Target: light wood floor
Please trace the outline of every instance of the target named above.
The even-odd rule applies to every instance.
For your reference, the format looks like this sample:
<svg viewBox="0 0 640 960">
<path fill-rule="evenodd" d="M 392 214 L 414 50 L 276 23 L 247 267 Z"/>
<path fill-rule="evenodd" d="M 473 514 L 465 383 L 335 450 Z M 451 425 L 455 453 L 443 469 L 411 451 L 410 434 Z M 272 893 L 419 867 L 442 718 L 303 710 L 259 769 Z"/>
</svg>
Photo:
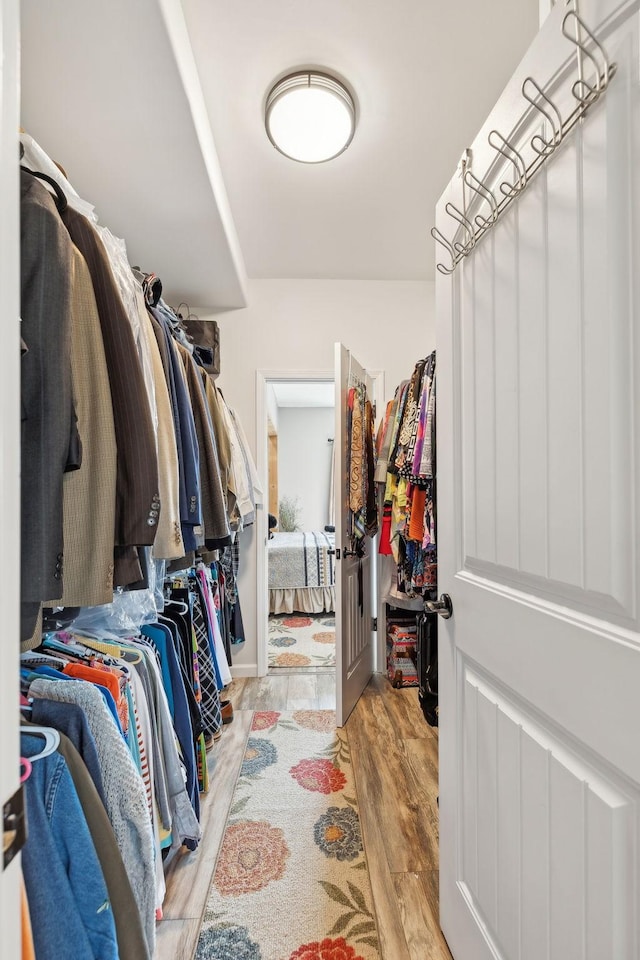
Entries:
<svg viewBox="0 0 640 960">
<path fill-rule="evenodd" d="M 381 675 L 375 675 L 346 725 L 356 780 L 361 821 L 378 924 L 382 960 L 452 960 L 438 924 L 438 733 L 424 722 L 415 689 L 395 690 Z M 210 756 L 212 787 L 202 802 L 203 840 L 197 852 L 177 857 L 168 870 L 164 919 L 158 926 L 157 960 L 193 960 L 201 919 L 243 753 L 253 710 L 335 709 L 335 683 L 334 670 L 305 672 L 284 668 L 263 678 L 234 680 L 230 693 L 236 715 Z"/>
</svg>

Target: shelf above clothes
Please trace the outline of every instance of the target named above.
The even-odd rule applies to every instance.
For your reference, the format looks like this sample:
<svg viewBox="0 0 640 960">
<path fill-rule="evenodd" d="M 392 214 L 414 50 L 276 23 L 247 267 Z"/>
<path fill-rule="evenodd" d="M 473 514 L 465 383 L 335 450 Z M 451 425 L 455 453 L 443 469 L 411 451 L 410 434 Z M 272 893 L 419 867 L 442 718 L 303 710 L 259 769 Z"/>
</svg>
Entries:
<svg viewBox="0 0 640 960">
<path fill-rule="evenodd" d="M 117 235 L 126 237 L 131 263 L 151 263 L 162 277 L 169 302 L 185 302 L 202 308 L 231 309 L 246 306 L 246 275 L 199 80 L 179 0 L 141 0 L 133 5 L 122 0 L 106 5 L 93 0 L 43 4 L 35 0 L 25 0 L 21 5 L 21 124 L 62 166 L 69 164 L 68 176 L 80 194 L 94 204 L 101 222 L 109 224 Z"/>
</svg>

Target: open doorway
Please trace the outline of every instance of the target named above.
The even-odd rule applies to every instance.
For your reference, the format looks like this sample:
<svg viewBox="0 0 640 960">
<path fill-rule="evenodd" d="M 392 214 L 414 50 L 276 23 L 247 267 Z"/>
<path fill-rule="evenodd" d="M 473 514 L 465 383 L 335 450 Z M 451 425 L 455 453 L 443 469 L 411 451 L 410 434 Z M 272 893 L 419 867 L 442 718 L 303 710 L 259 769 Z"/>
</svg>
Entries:
<svg viewBox="0 0 640 960">
<path fill-rule="evenodd" d="M 267 385 L 269 504 L 267 556 L 267 601 L 268 605 L 267 662 L 269 671 L 335 669 L 335 511 L 333 501 L 334 381 L 270 381 Z"/>
<path fill-rule="evenodd" d="M 261 419 L 266 433 L 265 476 L 268 491 L 263 576 L 259 577 L 259 619 L 264 625 L 259 642 L 259 673 L 335 673 L 335 516 L 333 470 L 335 416 L 335 388 L 332 374 L 294 377 L 290 374 L 283 378 L 267 376 L 262 382 L 263 407 Z"/>
</svg>

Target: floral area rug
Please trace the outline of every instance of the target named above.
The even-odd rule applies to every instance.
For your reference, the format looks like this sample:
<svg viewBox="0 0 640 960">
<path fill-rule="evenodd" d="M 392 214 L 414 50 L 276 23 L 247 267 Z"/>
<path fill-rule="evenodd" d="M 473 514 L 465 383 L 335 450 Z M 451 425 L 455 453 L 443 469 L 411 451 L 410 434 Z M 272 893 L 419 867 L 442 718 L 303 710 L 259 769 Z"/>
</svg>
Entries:
<svg viewBox="0 0 640 960">
<path fill-rule="evenodd" d="M 270 615 L 269 621 L 268 655 L 270 667 L 289 667 L 312 666 L 330 667 L 335 665 L 335 617 L 331 614 L 312 615 L 300 614 L 278 616 Z"/>
<path fill-rule="evenodd" d="M 207 902 L 195 960 L 380 960 L 368 871 L 363 847 L 353 773 L 345 732 L 336 728 L 334 711 L 299 711 L 291 713 L 256 712 Z"/>
</svg>

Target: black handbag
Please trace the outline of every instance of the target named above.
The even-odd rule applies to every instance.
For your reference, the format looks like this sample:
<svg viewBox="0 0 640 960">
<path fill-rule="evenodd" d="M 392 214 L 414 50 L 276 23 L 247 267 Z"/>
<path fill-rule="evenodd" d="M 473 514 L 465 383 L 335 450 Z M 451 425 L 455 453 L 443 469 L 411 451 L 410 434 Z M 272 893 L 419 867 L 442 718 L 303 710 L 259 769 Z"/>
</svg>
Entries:
<svg viewBox="0 0 640 960">
<path fill-rule="evenodd" d="M 417 669 L 419 684 L 419 701 L 426 720 L 432 726 L 438 726 L 438 618 L 436 614 L 425 614 L 418 617 L 417 647 Z"/>
</svg>

